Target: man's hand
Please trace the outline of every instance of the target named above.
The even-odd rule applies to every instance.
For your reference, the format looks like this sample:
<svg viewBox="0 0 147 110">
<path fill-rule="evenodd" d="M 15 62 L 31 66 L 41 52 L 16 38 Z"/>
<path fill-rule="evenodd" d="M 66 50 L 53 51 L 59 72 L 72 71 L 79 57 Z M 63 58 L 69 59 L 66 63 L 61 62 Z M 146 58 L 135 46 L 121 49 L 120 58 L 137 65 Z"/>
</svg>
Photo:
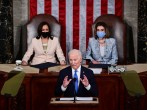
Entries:
<svg viewBox="0 0 147 110">
<path fill-rule="evenodd" d="M 66 63 L 65 61 L 61 61 L 60 64 L 61 65 L 63 66 L 67 64 Z"/>
<path fill-rule="evenodd" d="M 63 81 L 63 87 L 66 88 L 72 79 L 69 79 L 68 81 L 68 76 L 66 76 Z"/>
<path fill-rule="evenodd" d="M 86 76 L 84 75 L 83 81 L 80 77 L 80 79 L 81 81 L 84 86 L 87 87 L 89 84 L 89 82 Z"/>
</svg>

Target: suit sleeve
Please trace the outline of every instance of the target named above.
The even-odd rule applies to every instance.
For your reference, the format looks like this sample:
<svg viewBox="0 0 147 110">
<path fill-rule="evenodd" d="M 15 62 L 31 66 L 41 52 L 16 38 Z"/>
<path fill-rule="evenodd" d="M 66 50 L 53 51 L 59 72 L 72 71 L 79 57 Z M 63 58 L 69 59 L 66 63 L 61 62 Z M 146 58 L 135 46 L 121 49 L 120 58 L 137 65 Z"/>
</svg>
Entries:
<svg viewBox="0 0 147 110">
<path fill-rule="evenodd" d="M 90 90 L 89 91 L 90 95 L 93 97 L 97 97 L 98 95 L 98 89 L 95 79 L 93 71 L 91 71 L 87 74 L 89 75 L 87 76 L 90 84 L 91 86 Z"/>
<path fill-rule="evenodd" d="M 62 49 L 58 40 L 57 38 L 57 44 L 56 53 L 58 58 L 60 62 L 63 61 L 65 61 L 65 59 Z"/>
<path fill-rule="evenodd" d="M 64 76 L 62 75 L 62 71 L 60 71 L 59 74 L 56 86 L 55 91 L 55 96 L 58 97 L 62 96 L 64 92 L 61 90 L 61 86 L 63 83 Z"/>
<path fill-rule="evenodd" d="M 108 64 L 116 64 L 118 60 L 118 55 L 117 51 L 116 42 L 114 38 L 113 40 L 112 53 L 112 57 L 109 61 Z"/>
<path fill-rule="evenodd" d="M 85 59 L 88 59 L 92 61 L 93 59 L 91 55 L 92 51 L 91 45 L 92 41 L 91 37 L 89 40 L 88 47 L 86 52 Z"/>
<path fill-rule="evenodd" d="M 27 63 L 28 61 L 30 58 L 30 57 L 33 53 L 33 38 L 32 41 L 30 45 L 29 45 L 27 50 L 22 60 L 26 61 Z"/>
</svg>

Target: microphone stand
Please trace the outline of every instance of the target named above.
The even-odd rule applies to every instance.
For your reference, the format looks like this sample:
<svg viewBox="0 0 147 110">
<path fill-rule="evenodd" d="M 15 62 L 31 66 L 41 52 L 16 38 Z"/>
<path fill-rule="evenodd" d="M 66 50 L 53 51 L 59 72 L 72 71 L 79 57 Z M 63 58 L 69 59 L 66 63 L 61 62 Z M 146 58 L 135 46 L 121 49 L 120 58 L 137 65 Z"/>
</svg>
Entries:
<svg viewBox="0 0 147 110">
<path fill-rule="evenodd" d="M 74 87 L 74 102 L 72 103 L 76 103 L 76 92 L 75 87 L 75 83 L 77 79 L 75 78 L 73 79 Z"/>
</svg>

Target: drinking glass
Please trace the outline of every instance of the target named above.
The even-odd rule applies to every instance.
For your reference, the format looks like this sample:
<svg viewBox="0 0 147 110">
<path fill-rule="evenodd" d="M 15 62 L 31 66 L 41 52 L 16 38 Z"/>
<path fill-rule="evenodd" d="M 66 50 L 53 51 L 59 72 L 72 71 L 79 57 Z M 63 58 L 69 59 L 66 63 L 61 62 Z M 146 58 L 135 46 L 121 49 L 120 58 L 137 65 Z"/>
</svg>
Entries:
<svg viewBox="0 0 147 110">
<path fill-rule="evenodd" d="M 13 69 L 18 70 L 22 70 L 23 68 L 21 66 L 22 61 L 20 60 L 16 60 L 15 63 L 16 63 L 16 67 Z"/>
</svg>

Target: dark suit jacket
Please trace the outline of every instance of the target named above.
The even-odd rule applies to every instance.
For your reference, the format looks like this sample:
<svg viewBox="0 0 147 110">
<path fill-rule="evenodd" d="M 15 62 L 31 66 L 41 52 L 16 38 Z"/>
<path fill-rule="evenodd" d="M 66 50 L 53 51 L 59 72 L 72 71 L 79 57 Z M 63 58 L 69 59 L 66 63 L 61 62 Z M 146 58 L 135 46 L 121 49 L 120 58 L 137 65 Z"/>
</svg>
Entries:
<svg viewBox="0 0 147 110">
<path fill-rule="evenodd" d="M 78 97 L 97 97 L 98 95 L 98 91 L 94 76 L 93 71 L 89 69 L 82 66 L 81 67 L 81 74 L 80 76 L 83 80 L 83 75 L 85 75 L 88 79 L 91 86 L 90 90 L 87 90 L 84 86 L 80 80 L 80 82 L 77 94 L 75 95 Z M 56 87 L 55 92 L 55 96 L 60 97 L 60 96 L 69 97 L 74 97 L 75 90 L 74 89 L 74 80 L 71 81 L 68 86 L 66 90 L 66 91 L 63 92 L 61 89 L 61 85 L 63 84 L 63 79 L 64 81 L 65 76 L 68 76 L 69 79 L 72 79 L 72 71 L 71 66 L 68 67 L 60 71 Z"/>
</svg>

